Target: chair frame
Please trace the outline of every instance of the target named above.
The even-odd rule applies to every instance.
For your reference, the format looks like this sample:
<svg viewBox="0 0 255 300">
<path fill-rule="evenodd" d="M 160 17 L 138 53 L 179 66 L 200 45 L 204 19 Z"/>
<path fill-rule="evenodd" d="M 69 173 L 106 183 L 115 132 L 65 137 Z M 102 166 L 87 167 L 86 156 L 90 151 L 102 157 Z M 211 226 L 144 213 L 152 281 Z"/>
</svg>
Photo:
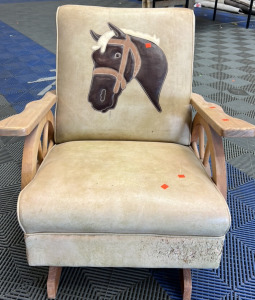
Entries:
<svg viewBox="0 0 255 300">
<path fill-rule="evenodd" d="M 206 102 L 202 96 L 192 93 L 190 99 L 190 103 L 197 112 L 192 124 L 191 135 L 191 146 L 198 159 L 200 159 L 208 173 L 226 199 L 227 193 L 227 188 L 225 160 L 222 137 L 255 137 L 255 126 L 245 121 L 231 117 L 224 113 L 221 107 L 213 103 Z M 57 97 L 55 91 L 49 91 L 41 100 L 33 101 L 26 105 L 24 111 L 19 114 L 8 117 L 0 122 L 0 136 L 26 136 L 23 153 L 21 186 L 22 190 L 33 178 L 43 160 L 54 144 L 54 118 L 51 109 L 57 102 Z M 62 269 L 62 267 L 49 266 L 47 286 L 48 298 L 53 299 L 56 297 L 57 291 Z M 190 269 L 181 269 L 181 280 L 183 300 L 190 300 L 192 289 L 192 278 Z M 211 158 L 211 164 L 208 162 Z"/>
</svg>

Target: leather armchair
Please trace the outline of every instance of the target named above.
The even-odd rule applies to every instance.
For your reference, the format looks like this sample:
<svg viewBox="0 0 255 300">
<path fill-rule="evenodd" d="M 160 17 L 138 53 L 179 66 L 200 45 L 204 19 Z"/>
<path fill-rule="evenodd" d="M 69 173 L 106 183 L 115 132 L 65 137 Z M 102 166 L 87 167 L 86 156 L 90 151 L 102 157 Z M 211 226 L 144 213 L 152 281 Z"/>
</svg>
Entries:
<svg viewBox="0 0 255 300">
<path fill-rule="evenodd" d="M 226 200 L 226 172 L 222 137 L 255 137 L 255 127 L 247 122 L 227 116 L 219 106 L 207 102 L 200 96 L 191 92 L 194 44 L 194 16 L 192 11 L 187 9 L 125 9 L 66 5 L 59 8 L 57 14 L 57 91 L 48 92 L 41 100 L 29 103 L 22 113 L 10 117 L 0 122 L 0 135 L 26 136 L 22 167 L 22 189 L 18 201 L 18 220 L 24 232 L 28 262 L 32 266 L 50 266 L 47 286 L 49 298 L 55 298 L 62 266 L 180 268 L 183 276 L 183 299 L 191 299 L 191 268 L 218 268 L 225 238 L 231 222 Z M 197 113 L 193 121 L 191 111 L 192 105 Z M 56 102 L 55 118 L 50 110 Z"/>
</svg>

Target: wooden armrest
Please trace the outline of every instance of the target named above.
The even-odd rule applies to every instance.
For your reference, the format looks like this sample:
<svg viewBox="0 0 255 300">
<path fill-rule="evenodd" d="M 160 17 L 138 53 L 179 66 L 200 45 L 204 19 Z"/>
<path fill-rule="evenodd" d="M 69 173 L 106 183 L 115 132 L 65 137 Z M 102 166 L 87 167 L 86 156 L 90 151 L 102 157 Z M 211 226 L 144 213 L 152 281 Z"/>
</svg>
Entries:
<svg viewBox="0 0 255 300">
<path fill-rule="evenodd" d="M 255 137 L 255 126 L 243 120 L 232 117 L 226 114 L 221 107 L 213 103 L 210 103 L 204 100 L 204 98 L 198 94 L 192 93 L 191 98 L 191 104 L 196 110 L 205 120 L 217 133 L 219 135 L 223 137 Z"/>
<path fill-rule="evenodd" d="M 55 91 L 47 92 L 41 100 L 33 101 L 27 104 L 23 112 L 9 117 L 1 121 L 0 122 L 0 136 L 25 136 L 29 135 L 56 102 L 57 99 Z"/>
</svg>

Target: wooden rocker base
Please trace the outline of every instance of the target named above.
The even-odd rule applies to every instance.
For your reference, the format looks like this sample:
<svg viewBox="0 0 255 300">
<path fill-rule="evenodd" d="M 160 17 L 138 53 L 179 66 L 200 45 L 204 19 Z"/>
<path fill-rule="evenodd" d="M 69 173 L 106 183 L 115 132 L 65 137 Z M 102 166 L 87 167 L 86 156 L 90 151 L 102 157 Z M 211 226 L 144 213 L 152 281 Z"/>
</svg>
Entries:
<svg viewBox="0 0 255 300">
<path fill-rule="evenodd" d="M 62 269 L 62 267 L 49 267 L 49 270 L 47 284 L 47 294 L 49 299 L 54 299 L 56 298 L 59 282 Z"/>
<path fill-rule="evenodd" d="M 55 299 L 56 297 L 59 283 L 62 269 L 62 267 L 49 267 L 49 270 L 47 284 L 47 290 L 48 298 L 51 299 Z M 181 269 L 180 272 L 181 285 L 183 297 L 183 300 L 191 300 L 192 287 L 192 283 L 191 270 L 189 269 Z"/>
<path fill-rule="evenodd" d="M 191 300 L 192 288 L 192 279 L 191 270 L 189 269 L 181 269 L 180 272 L 181 285 L 183 297 L 183 300 Z"/>
</svg>

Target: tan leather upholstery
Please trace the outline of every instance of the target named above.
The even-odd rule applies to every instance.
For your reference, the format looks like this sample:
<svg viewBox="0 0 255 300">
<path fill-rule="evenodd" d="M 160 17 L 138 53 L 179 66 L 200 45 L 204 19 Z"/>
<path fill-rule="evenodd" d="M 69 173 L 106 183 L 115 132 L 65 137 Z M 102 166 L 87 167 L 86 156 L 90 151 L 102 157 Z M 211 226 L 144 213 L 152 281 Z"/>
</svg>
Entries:
<svg viewBox="0 0 255 300">
<path fill-rule="evenodd" d="M 230 218 L 228 208 L 225 200 L 209 177 L 200 162 L 189 147 L 170 143 L 143 142 L 99 141 L 82 141 L 65 143 L 55 146 L 47 156 L 32 182 L 20 193 L 18 204 L 18 213 L 21 226 L 26 233 L 102 233 L 125 234 L 148 234 L 180 236 L 191 236 L 220 237 L 225 235 L 230 225 Z M 170 188 L 162 189 L 162 184 L 167 184 Z M 184 179 L 177 176 L 184 175 Z"/>
<path fill-rule="evenodd" d="M 72 6 L 59 7 L 57 19 L 58 40 L 57 51 L 57 91 L 58 101 L 56 117 L 56 143 L 66 142 L 65 141 L 90 139 L 111 140 L 168 141 L 188 145 L 190 141 L 190 135 L 191 113 L 189 104 L 191 92 L 194 39 L 194 16 L 191 10 L 179 8 L 171 8 L 155 10 L 151 9 L 123 9 L 111 8 Z M 108 21 L 119 28 L 156 36 L 160 41 L 159 47 L 166 56 L 168 70 L 160 94 L 159 103 L 163 112 L 157 111 L 148 97 L 143 88 L 135 78 L 130 81 L 119 97 L 116 107 L 104 113 L 95 110 L 88 101 L 89 93 L 92 83 L 93 62 L 92 57 L 92 47 L 97 44 L 90 34 L 90 29 L 101 35 L 109 30 Z M 150 78 L 160 62 L 156 59 L 150 64 L 151 68 L 144 75 Z M 150 52 L 154 45 L 149 42 L 143 45 L 152 44 L 144 52 L 151 56 Z"/>
</svg>

